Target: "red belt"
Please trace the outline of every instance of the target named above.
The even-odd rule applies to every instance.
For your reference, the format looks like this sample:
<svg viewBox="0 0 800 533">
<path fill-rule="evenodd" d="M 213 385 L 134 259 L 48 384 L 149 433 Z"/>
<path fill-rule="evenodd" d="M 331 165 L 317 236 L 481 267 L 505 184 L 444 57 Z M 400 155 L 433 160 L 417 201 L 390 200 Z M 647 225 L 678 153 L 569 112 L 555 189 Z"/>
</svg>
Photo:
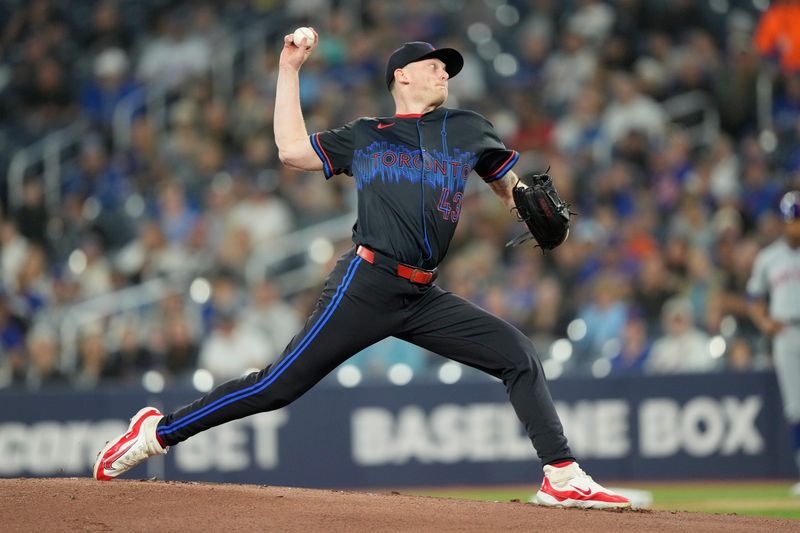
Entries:
<svg viewBox="0 0 800 533">
<path fill-rule="evenodd" d="M 396 273 L 398 276 L 420 285 L 427 285 L 433 282 L 436 277 L 437 272 L 434 270 L 427 270 L 411 266 L 391 260 L 392 262 L 396 263 Z M 356 249 L 356 254 L 371 264 L 375 264 L 376 252 L 360 244 Z M 387 257 L 386 259 L 391 259 Z"/>
</svg>

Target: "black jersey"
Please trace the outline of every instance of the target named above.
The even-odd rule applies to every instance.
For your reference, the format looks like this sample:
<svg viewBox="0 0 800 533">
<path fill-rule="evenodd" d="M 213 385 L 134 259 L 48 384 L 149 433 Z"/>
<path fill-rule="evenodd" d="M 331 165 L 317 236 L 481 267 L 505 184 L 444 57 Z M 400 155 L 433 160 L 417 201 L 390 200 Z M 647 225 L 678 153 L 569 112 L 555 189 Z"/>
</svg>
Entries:
<svg viewBox="0 0 800 533">
<path fill-rule="evenodd" d="M 477 113 L 458 109 L 439 108 L 426 114 L 397 115 L 383 118 L 360 118 L 340 128 L 312 134 L 310 138 L 312 146 L 322 161 L 326 179 L 341 172 L 354 177 L 358 193 L 358 218 L 353 230 L 353 241 L 388 255 L 401 262 L 426 269 L 434 269 L 445 256 L 459 219 L 466 182 L 473 169 L 487 183 L 502 178 L 517 162 L 520 154 L 505 147 L 490 122 Z"/>
</svg>

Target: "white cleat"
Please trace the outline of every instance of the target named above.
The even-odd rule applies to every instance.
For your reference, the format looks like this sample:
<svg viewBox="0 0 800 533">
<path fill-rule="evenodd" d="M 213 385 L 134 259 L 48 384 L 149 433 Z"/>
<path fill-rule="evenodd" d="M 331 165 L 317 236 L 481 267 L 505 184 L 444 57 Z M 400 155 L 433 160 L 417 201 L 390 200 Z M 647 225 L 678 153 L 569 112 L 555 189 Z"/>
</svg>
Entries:
<svg viewBox="0 0 800 533">
<path fill-rule="evenodd" d="M 800 497 L 800 482 L 797 483 L 796 483 L 790 488 L 790 492 L 791 496 L 798 497 Z"/>
<path fill-rule="evenodd" d="M 98 480 L 110 480 L 131 469 L 148 458 L 157 455 L 163 455 L 167 453 L 168 447 L 163 447 L 158 441 L 156 434 L 157 423 L 164 417 L 155 407 L 145 407 L 138 412 L 132 418 L 127 432 L 119 437 L 108 442 L 98 455 L 94 468 L 94 477 Z"/>
<path fill-rule="evenodd" d="M 581 470 L 576 461 L 562 466 L 544 465 L 544 477 L 541 487 L 531 501 L 540 505 L 555 507 L 571 507 L 600 509 L 619 508 L 628 508 L 632 505 L 628 499 L 594 482 L 591 477 Z"/>
</svg>

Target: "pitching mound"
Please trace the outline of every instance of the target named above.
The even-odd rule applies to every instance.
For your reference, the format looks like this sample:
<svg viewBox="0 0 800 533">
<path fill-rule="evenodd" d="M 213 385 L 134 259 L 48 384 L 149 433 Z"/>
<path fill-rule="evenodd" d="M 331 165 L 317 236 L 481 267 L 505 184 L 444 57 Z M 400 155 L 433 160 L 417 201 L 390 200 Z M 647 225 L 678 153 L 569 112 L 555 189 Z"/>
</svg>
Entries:
<svg viewBox="0 0 800 533">
<path fill-rule="evenodd" d="M 601 511 L 546 509 L 531 504 L 514 502 L 498 503 L 409 496 L 396 493 L 364 493 L 263 486 L 120 480 L 102 483 L 89 479 L 0 479 L 0 513 L 3 531 L 153 531 L 327 531 L 409 531 L 519 531 L 546 530 L 550 532 L 613 531 L 718 531 L 723 532 L 798 531 L 798 521 L 727 515 L 641 511 Z"/>
</svg>

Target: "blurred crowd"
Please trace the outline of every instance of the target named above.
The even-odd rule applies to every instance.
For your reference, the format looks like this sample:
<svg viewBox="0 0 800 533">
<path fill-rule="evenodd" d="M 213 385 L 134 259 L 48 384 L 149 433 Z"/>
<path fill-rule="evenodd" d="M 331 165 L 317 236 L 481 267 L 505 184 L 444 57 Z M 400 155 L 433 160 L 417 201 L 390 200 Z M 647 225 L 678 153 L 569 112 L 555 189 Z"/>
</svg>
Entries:
<svg viewBox="0 0 800 533">
<path fill-rule="evenodd" d="M 57 191 L 35 164 L 27 173 L 17 200 L 5 180 L 0 188 L 0 387 L 94 387 L 101 383 L 138 384 L 153 370 L 168 382 L 197 384 L 198 368 L 219 382 L 265 366 L 277 356 L 312 309 L 327 267 L 349 245 L 344 234 L 335 239 L 314 281 L 301 288 L 287 286 L 270 270 L 251 275 L 255 256 L 274 254 L 286 235 L 354 212 L 355 192 L 349 177 L 292 171 L 280 166 L 271 133 L 277 62 L 283 35 L 299 25 L 315 26 L 321 44 L 301 72 L 301 98 L 309 133 L 336 126 L 360 116 L 390 115 L 394 111 L 381 76 L 389 53 L 403 41 L 422 40 L 459 49 L 465 55 L 465 69 L 451 81 L 449 106 L 472 109 L 489 118 L 507 145 L 521 152 L 517 173 L 549 167 L 560 191 L 577 213 L 569 240 L 546 256 L 531 245 L 509 249 L 504 244 L 524 227 L 475 179 L 439 283 L 516 325 L 534 339 L 549 376 L 744 371 L 769 367 L 768 346 L 747 316 L 745 287 L 756 251 L 782 234 L 776 204 L 784 191 L 800 187 L 800 60 L 784 52 L 800 26 L 798 2 L 655 0 L 457 0 L 382 2 L 231 0 L 225 2 L 20 0 L 0 4 L 0 163 L 5 170 L 17 150 L 77 121 L 89 127 L 62 153 Z M 393 339 L 364 351 L 350 361 L 350 383 L 442 378 L 442 359 Z M 120 116 L 131 124 L 127 138 L 121 139 L 114 125 Z M 153 95 L 164 105 L 154 112 Z"/>
</svg>

